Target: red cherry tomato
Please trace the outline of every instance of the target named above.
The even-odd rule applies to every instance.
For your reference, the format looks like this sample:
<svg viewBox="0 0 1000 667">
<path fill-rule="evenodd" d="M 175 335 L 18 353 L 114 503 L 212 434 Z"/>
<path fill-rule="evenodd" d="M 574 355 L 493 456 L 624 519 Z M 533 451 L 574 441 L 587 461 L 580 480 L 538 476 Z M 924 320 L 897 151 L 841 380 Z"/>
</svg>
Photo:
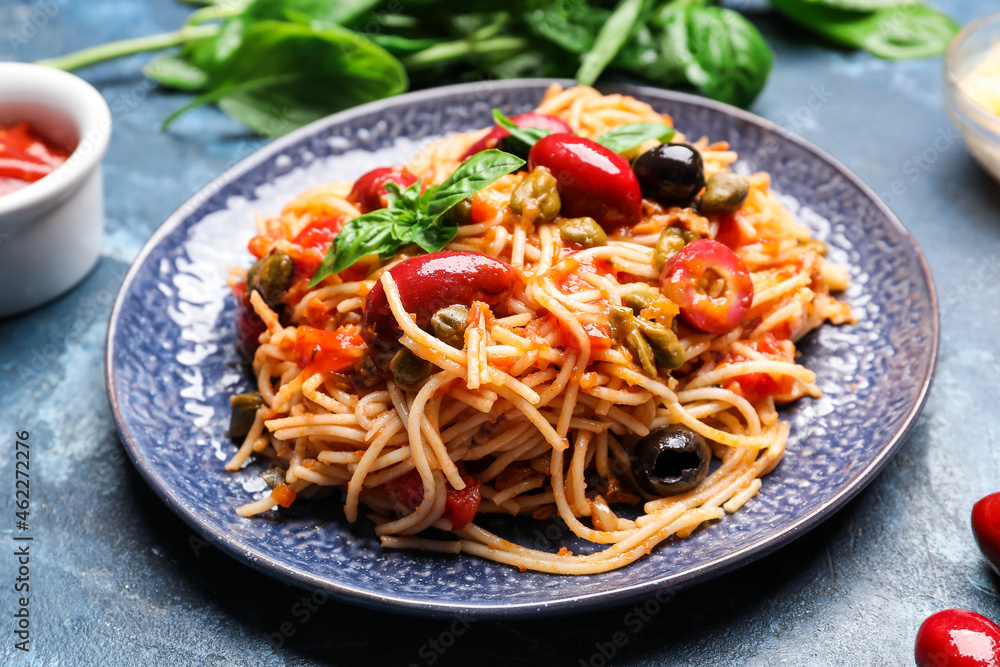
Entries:
<svg viewBox="0 0 1000 667">
<path fill-rule="evenodd" d="M 979 500 L 973 507 L 971 519 L 974 536 L 980 549 L 995 572 L 1000 576 L 1000 493 L 994 493 Z"/>
<path fill-rule="evenodd" d="M 746 240 L 743 235 L 739 226 L 733 214 L 720 216 L 718 220 L 719 228 L 715 240 L 733 249 L 745 244 Z"/>
<path fill-rule="evenodd" d="M 749 273 L 740 257 L 723 244 L 713 240 L 701 239 L 692 242 L 670 257 L 663 269 L 660 279 L 661 292 L 679 306 L 682 317 L 693 327 L 707 333 L 720 334 L 730 331 L 743 323 L 750 309 L 753 299 L 753 285 Z"/>
<path fill-rule="evenodd" d="M 464 476 L 465 489 L 459 490 L 448 487 L 443 517 L 451 521 L 454 529 L 462 529 L 474 518 L 481 500 L 480 487 L 480 482 L 469 476 Z M 419 474 L 416 470 L 412 470 L 406 474 L 389 481 L 385 485 L 386 489 L 396 501 L 411 509 L 416 509 L 422 501 L 424 493 L 423 484 Z"/>
<path fill-rule="evenodd" d="M 949 609 L 931 615 L 922 624 L 917 633 L 915 645 L 915 659 L 918 667 L 1000 667 L 1000 627 L 980 614 L 962 609 Z"/>
<path fill-rule="evenodd" d="M 511 117 L 510 120 L 519 127 L 537 127 L 550 130 L 554 133 L 561 133 L 572 134 L 572 128 L 561 119 L 550 115 L 530 112 Z M 481 151 L 497 147 L 500 141 L 510 135 L 509 131 L 499 126 L 495 126 L 488 134 L 471 146 L 463 156 L 463 160 Z"/>
<path fill-rule="evenodd" d="M 361 176 L 355 183 L 347 198 L 349 202 L 356 205 L 364 214 L 388 206 L 386 182 L 397 182 L 403 189 L 415 183 L 419 180 L 411 173 L 403 167 L 398 166 L 377 168 Z"/>
<path fill-rule="evenodd" d="M 513 268 L 501 260 L 481 253 L 468 251 L 441 251 L 405 260 L 391 268 L 390 272 L 397 285 L 402 303 L 408 313 L 415 313 L 417 326 L 429 331 L 431 316 L 441 308 L 457 304 L 469 306 L 476 300 L 495 305 L 505 299 L 511 291 L 516 275 Z M 392 314 L 381 282 L 377 282 L 367 297 L 362 332 L 365 341 L 374 353 L 374 359 L 382 368 L 399 348 L 400 330 Z"/>
<path fill-rule="evenodd" d="M 562 202 L 561 213 L 562 217 L 592 217 L 606 229 L 635 224 L 641 220 L 642 195 L 639 184 L 628 162 L 616 153 L 591 140 L 566 134 L 552 134 L 537 141 L 529 153 L 529 170 L 539 166 L 548 167 L 556 180 Z"/>
<path fill-rule="evenodd" d="M 236 326 L 237 348 L 247 359 L 252 359 L 259 345 L 259 336 L 266 330 L 266 326 L 261 318 L 257 315 L 249 301 L 245 282 L 240 282 L 233 289 L 237 304 Z"/>
</svg>

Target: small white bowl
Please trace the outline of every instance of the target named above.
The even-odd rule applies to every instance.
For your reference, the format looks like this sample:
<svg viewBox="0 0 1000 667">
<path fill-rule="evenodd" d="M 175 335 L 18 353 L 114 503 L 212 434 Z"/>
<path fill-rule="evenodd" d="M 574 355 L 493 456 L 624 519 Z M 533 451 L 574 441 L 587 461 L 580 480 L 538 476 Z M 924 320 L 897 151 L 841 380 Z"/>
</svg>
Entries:
<svg viewBox="0 0 1000 667">
<path fill-rule="evenodd" d="M 43 66 L 22 63 L 0 62 L 0 126 L 25 121 L 42 136 L 72 151 L 68 160 L 49 175 L 14 192 L 0 196 L 0 317 L 26 310 L 58 296 L 79 282 L 93 267 L 99 257 L 104 220 L 101 162 L 111 135 L 111 115 L 107 104 L 98 91 L 85 81 L 71 74 Z"/>
<path fill-rule="evenodd" d="M 945 107 L 951 119 L 962 135 L 971 153 L 977 160 L 995 179 L 1000 180 L 1000 116 L 980 106 L 967 95 L 961 85 L 962 81 L 982 59 L 1000 43 L 1000 11 L 984 16 L 969 24 L 953 39 L 944 59 L 944 79 Z"/>
</svg>

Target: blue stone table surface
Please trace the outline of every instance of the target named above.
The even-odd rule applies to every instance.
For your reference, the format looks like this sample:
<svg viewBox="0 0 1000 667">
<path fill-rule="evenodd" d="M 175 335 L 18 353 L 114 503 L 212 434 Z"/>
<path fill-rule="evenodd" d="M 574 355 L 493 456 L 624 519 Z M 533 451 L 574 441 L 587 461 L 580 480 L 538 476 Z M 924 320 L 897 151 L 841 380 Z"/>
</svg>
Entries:
<svg viewBox="0 0 1000 667">
<path fill-rule="evenodd" d="M 578 617 L 497 623 L 427 620 L 376 612 L 324 599 L 277 582 L 206 546 L 158 500 L 127 461 L 104 394 L 103 351 L 110 307 L 127 267 L 154 229 L 189 196 L 265 142 L 213 108 L 196 109 L 164 134 L 159 121 L 189 98 L 156 88 L 141 77 L 142 55 L 80 71 L 107 98 L 114 116 L 114 133 L 105 162 L 107 226 L 100 263 L 76 290 L 34 311 L 0 322 L 0 552 L 0 664 L 449 665 L 489 664 L 648 665 L 912 664 L 914 633 L 927 614 L 961 606 L 1000 620 L 1000 582 L 980 557 L 968 524 L 974 501 L 1000 489 L 1000 383 L 996 382 L 1000 341 L 1000 187 L 976 165 L 941 107 L 941 59 L 891 62 L 817 43 L 755 1 L 740 3 L 776 50 L 775 70 L 752 111 L 783 124 L 832 153 L 883 195 L 926 251 L 941 299 L 942 336 L 937 377 L 925 410 L 908 440 L 879 477 L 843 510 L 806 536 L 753 564 L 663 600 Z M 164 0 L 0 0 L 0 60 L 33 60 L 116 39 L 173 30 L 191 7 Z M 31 653 L 15 650 L 11 619 L 14 609 L 14 432 L 29 429 L 32 448 Z M 997 8 L 993 0 L 936 0 L 962 24 Z"/>
</svg>

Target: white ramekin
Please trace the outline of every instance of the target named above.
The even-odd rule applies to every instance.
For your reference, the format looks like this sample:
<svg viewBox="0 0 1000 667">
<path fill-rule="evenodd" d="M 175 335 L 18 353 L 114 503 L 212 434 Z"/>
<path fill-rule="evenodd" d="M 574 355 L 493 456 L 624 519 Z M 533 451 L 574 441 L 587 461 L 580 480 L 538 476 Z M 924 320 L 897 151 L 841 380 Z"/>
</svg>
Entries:
<svg viewBox="0 0 1000 667">
<path fill-rule="evenodd" d="M 995 12 L 968 24 L 953 40 L 944 58 L 944 93 L 945 109 L 965 140 L 971 153 L 994 178 L 1000 181 L 1000 117 L 977 104 L 962 90 L 961 81 L 1000 41 L 1000 12 Z"/>
<path fill-rule="evenodd" d="M 98 91 L 85 81 L 69 73 L 42 66 L 22 63 L 0 62 L 0 126 L 26 121 L 43 136 L 72 150 L 69 159 L 51 174 L 15 192 L 0 196 L 0 317 L 26 310 L 55 297 L 77 284 L 94 266 L 100 254 L 104 217 L 101 163 L 111 136 L 111 115 L 107 104 Z"/>
</svg>

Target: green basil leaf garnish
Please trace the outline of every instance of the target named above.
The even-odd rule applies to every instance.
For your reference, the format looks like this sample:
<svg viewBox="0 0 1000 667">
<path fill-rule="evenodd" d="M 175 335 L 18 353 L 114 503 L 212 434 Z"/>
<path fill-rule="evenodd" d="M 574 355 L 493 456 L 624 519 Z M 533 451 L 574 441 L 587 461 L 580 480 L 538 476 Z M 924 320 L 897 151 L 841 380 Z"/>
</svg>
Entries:
<svg viewBox="0 0 1000 667">
<path fill-rule="evenodd" d="M 491 149 L 473 155 L 463 163 L 440 186 L 429 186 L 424 191 L 420 182 L 403 189 L 391 182 L 386 184 L 390 202 L 389 207 L 364 214 L 347 222 L 338 234 L 309 284 L 311 289 L 329 275 L 343 271 L 368 254 L 377 253 L 382 260 L 392 258 L 403 246 L 414 243 L 427 252 L 439 251 L 457 234 L 457 225 L 445 221 L 441 216 L 456 204 L 524 165 L 524 160 L 499 150 Z"/>
<path fill-rule="evenodd" d="M 669 142 L 675 133 L 674 128 L 658 123 L 646 122 L 621 125 L 613 128 L 603 135 L 597 138 L 596 142 L 617 153 L 623 153 L 634 148 L 651 139 L 657 139 L 664 143 Z"/>
</svg>

